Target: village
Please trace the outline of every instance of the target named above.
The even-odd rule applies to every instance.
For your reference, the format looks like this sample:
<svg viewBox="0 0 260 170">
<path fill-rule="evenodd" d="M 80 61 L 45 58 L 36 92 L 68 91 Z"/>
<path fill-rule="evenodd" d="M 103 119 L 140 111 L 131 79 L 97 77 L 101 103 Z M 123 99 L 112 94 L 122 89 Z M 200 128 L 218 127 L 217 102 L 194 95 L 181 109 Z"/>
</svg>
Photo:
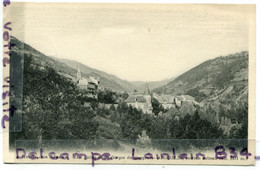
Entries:
<svg viewBox="0 0 260 170">
<path fill-rule="evenodd" d="M 118 97 L 115 103 L 104 103 L 100 103 L 101 106 L 106 108 L 108 109 L 110 108 L 112 104 L 117 108 L 119 102 L 125 102 L 127 105 L 137 109 L 142 110 L 143 113 L 148 114 L 153 114 L 153 109 L 152 102 L 155 98 L 157 100 L 159 104 L 164 108 L 162 109 L 168 110 L 172 108 L 179 108 L 184 104 L 182 103 L 194 104 L 198 104 L 192 96 L 188 95 L 182 95 L 174 96 L 176 95 L 163 94 L 159 95 L 150 91 L 148 83 L 146 83 L 144 87 L 144 91 L 142 92 L 137 92 L 127 93 L 128 97 L 124 99 L 123 97 Z M 98 100 L 98 92 L 103 91 L 104 91 L 104 88 L 100 86 L 100 82 L 98 77 L 93 76 L 89 76 L 88 78 L 83 77 L 81 74 L 80 69 L 78 69 L 77 76 L 76 80 L 78 88 L 83 89 L 85 89 L 87 93 L 86 95 L 90 98 L 92 98 Z M 88 107 L 90 106 L 90 102 L 85 102 L 84 106 Z M 122 92 L 117 92 L 120 93 L 124 93 Z"/>
</svg>

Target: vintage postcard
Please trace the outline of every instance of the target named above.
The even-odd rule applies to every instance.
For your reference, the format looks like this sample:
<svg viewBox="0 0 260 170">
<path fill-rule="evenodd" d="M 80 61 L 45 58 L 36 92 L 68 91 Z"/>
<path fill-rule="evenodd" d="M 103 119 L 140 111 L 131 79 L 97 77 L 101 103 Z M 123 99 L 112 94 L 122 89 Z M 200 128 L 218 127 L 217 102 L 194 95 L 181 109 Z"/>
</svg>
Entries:
<svg viewBox="0 0 260 170">
<path fill-rule="evenodd" d="M 62 3 L 4 2 L 3 45 L 3 107 L 2 124 L 4 139 L 4 163 L 71 163 L 104 164 L 203 164 L 226 165 L 255 165 L 255 73 L 256 47 L 255 43 L 256 27 L 256 6 L 243 4 L 225 4 L 128 4 Z"/>
</svg>

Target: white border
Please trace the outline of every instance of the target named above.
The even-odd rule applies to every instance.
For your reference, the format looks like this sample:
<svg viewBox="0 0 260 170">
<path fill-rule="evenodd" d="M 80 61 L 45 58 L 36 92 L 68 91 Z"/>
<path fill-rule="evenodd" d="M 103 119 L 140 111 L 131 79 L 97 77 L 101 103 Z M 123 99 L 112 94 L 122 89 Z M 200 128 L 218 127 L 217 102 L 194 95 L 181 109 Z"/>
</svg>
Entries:
<svg viewBox="0 0 260 170">
<path fill-rule="evenodd" d="M 257 24 L 257 32 L 256 47 L 259 47 L 259 22 L 260 14 L 259 10 L 260 6 L 260 0 L 16 0 L 12 1 L 10 2 L 18 2 L 77 2 L 102 3 L 181 3 L 183 4 L 188 3 L 199 4 L 197 3 L 220 4 L 256 4 L 257 14 L 256 12 Z M 158 165 L 97 165 L 93 168 L 98 169 L 130 169 L 145 169 L 149 170 L 158 169 L 186 169 L 191 168 L 198 169 L 212 169 L 212 170 L 221 168 L 222 169 L 257 169 L 260 167 L 260 160 L 256 162 L 256 167 L 228 166 L 221 166 L 223 167 L 215 166 L 195 166 L 173 165 L 164 165 L 166 166 Z M 64 165 L 59 164 L 59 165 L 53 164 L 49 165 L 35 164 L 16 164 L 12 165 L 8 164 L 3 164 L 3 142 L 2 129 L 0 129 L 0 164 L 1 170 L 16 169 L 26 170 L 31 169 L 37 169 L 41 170 L 50 169 L 60 169 L 64 170 L 79 169 L 85 169 L 92 168 L 91 165 Z M 259 157 L 260 155 L 260 127 L 259 123 L 260 117 L 259 110 L 260 112 L 260 92 L 259 88 L 260 82 L 260 69 L 259 48 L 256 48 L 256 88 L 256 106 L 256 139 L 257 143 L 256 152 Z M 3 73 L 2 64 L 2 58 L 1 56 L 0 73 L 0 83 L 2 87 L 3 81 L 2 77 Z M 2 0 L 0 4 L 0 18 L 2 24 L 3 22 L 3 5 Z M 3 43 L 1 39 L 0 44 L 0 54 L 2 57 L 3 47 Z M 0 27 L 1 36 L 3 31 L 2 27 Z M 0 94 L 2 94 L 2 88 L 0 88 Z M 0 111 L 2 108 L 2 104 L 0 104 Z M 0 116 L 2 116 L 2 110 Z"/>
</svg>

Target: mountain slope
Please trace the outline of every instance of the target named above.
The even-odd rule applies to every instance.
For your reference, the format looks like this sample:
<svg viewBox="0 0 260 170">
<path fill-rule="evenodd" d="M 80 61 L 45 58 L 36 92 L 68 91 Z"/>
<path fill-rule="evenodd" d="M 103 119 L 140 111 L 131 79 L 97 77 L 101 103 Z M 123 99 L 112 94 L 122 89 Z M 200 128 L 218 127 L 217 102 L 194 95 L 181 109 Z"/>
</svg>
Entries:
<svg viewBox="0 0 260 170">
<path fill-rule="evenodd" d="M 161 94 L 172 94 L 176 95 L 183 94 L 188 94 L 196 98 L 197 101 L 204 103 L 209 103 L 207 102 L 216 103 L 229 103 L 241 101 L 247 101 L 248 89 L 248 53 L 247 51 L 229 55 L 225 57 L 221 56 L 212 60 L 208 60 L 186 72 L 172 81 L 167 84 L 166 86 L 155 89 L 152 91 Z"/>
<path fill-rule="evenodd" d="M 12 47 L 12 51 L 14 51 L 22 55 L 26 54 L 32 57 L 34 65 L 42 69 L 46 67 L 51 67 L 61 75 L 62 75 L 70 79 L 71 81 L 76 82 L 76 80 L 77 68 L 80 67 L 82 74 L 83 77 L 86 77 L 90 75 L 94 75 L 99 77 L 100 78 L 101 86 L 115 91 L 132 91 L 134 88 L 131 84 L 125 81 L 120 79 L 117 77 L 98 70 L 93 69 L 89 67 L 75 61 L 57 59 L 53 57 L 46 56 L 46 55 L 38 51 L 29 45 L 25 43 L 22 42 L 14 37 L 11 37 L 11 42 L 16 46 Z"/>
<path fill-rule="evenodd" d="M 172 79 L 167 79 L 160 81 L 153 81 L 147 82 L 150 90 L 152 90 L 166 85 L 170 82 L 174 80 L 176 78 L 170 78 Z M 139 92 L 143 92 L 145 88 L 146 84 L 146 82 L 140 81 L 133 81 L 129 83 L 133 84 L 135 86 L 137 91 Z"/>
<path fill-rule="evenodd" d="M 39 144 L 38 139 L 42 139 L 46 141 L 69 139 L 71 140 L 86 139 L 92 140 L 97 138 L 98 123 L 94 120 L 95 114 L 91 109 L 84 107 L 83 103 L 85 101 L 81 92 L 70 78 L 60 74 L 73 74 L 75 70 L 67 66 L 52 59 L 37 51 L 28 45 L 23 43 L 15 38 L 11 36 L 11 44 L 14 44 L 11 49 L 10 61 L 10 83 L 14 86 L 10 88 L 10 103 L 18 109 L 15 112 L 15 118 L 19 114 L 19 119 L 10 119 L 12 126 L 17 121 L 21 122 L 22 126 L 20 131 L 14 131 L 17 133 L 10 133 L 10 147 L 15 148 L 18 140 L 31 140 L 36 141 L 31 143 L 26 142 L 22 144 L 25 149 Z M 20 107 L 16 107 L 19 103 Z M 23 97 L 17 97 L 21 95 Z"/>
<path fill-rule="evenodd" d="M 118 86 L 118 90 L 124 90 L 128 92 L 132 92 L 135 88 L 133 85 L 126 81 L 119 78 L 118 77 L 104 72 L 96 69 L 94 69 L 76 61 L 65 59 L 56 59 L 59 61 L 64 63 L 72 68 L 74 68 L 76 71 L 79 67 L 81 71 L 81 72 L 89 75 L 91 74 L 98 75 L 104 79 L 105 79 L 109 82 L 109 83 L 107 83 L 106 81 L 102 81 L 101 79 L 101 85 L 105 86 L 103 87 L 108 87 L 112 85 L 108 84 L 115 82 Z"/>
</svg>

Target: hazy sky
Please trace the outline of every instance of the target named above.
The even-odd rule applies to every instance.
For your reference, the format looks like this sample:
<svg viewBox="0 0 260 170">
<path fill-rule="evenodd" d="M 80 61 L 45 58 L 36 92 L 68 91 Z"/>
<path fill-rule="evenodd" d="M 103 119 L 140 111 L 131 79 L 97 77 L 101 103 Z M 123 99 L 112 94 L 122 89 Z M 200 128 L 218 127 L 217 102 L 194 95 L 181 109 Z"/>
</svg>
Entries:
<svg viewBox="0 0 260 170">
<path fill-rule="evenodd" d="M 255 11 L 249 6 L 235 5 L 145 5 L 147 6 L 130 4 L 120 5 L 116 4 L 112 5 L 82 4 L 53 4 L 31 3 L 24 4 L 12 3 L 12 34 L 21 40 L 47 55 L 61 58 L 65 58 L 78 61 L 86 65 L 115 75 L 123 79 L 131 81 L 135 80 L 149 81 L 160 80 L 175 77 L 206 60 L 222 55 L 248 50 L 248 34 L 250 13 Z"/>
</svg>

